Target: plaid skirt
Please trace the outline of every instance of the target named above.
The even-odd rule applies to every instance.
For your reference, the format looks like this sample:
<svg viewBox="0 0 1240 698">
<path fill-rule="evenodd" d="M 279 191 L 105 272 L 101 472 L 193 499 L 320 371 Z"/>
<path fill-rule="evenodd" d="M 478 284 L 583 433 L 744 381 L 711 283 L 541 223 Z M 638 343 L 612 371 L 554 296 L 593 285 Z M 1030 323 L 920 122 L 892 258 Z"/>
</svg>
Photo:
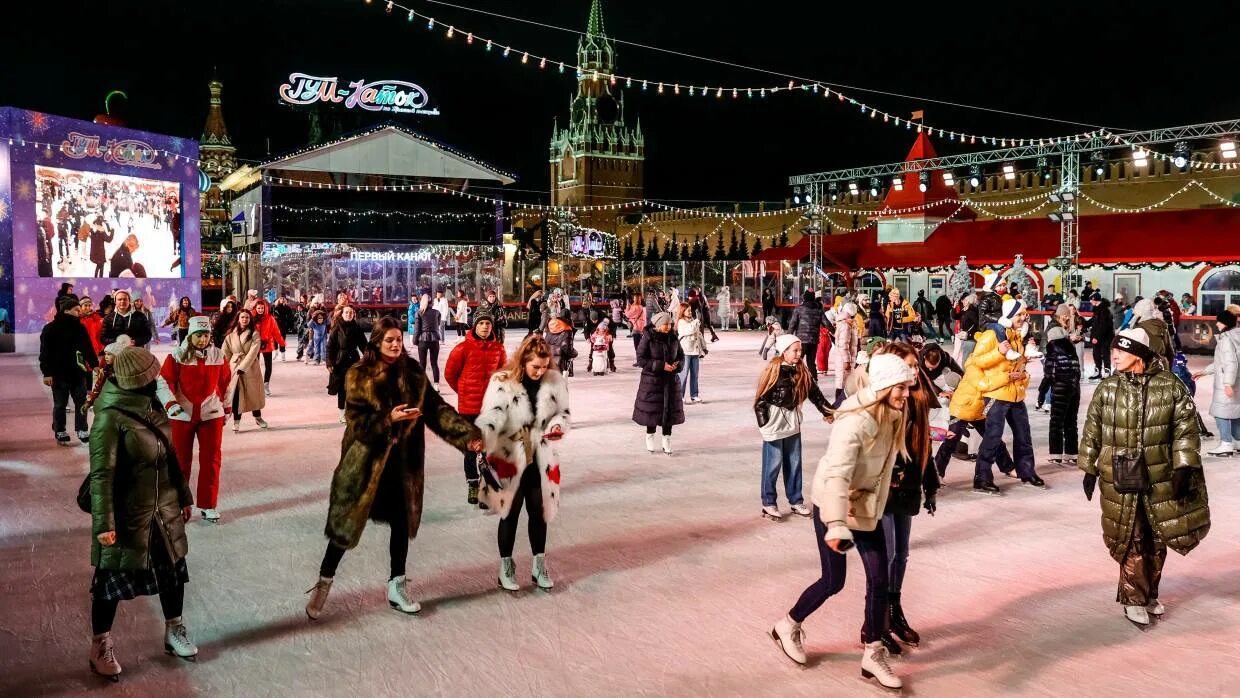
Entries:
<svg viewBox="0 0 1240 698">
<path fill-rule="evenodd" d="M 151 536 L 148 544 L 151 551 L 151 568 L 145 569 L 103 570 L 96 568 L 92 579 L 91 592 L 94 599 L 100 601 L 112 601 L 131 600 L 139 596 L 157 595 L 163 590 L 186 584 L 189 580 L 186 559 L 182 558 L 175 563 L 171 562 L 163 539 L 152 526 Z"/>
</svg>

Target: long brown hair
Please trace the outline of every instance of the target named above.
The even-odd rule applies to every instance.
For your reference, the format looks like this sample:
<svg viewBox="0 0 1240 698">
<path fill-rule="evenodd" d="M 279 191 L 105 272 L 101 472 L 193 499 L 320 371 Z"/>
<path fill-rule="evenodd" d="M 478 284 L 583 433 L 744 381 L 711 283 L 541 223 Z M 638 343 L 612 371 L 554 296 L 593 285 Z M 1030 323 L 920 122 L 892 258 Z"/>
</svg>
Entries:
<svg viewBox="0 0 1240 698">
<path fill-rule="evenodd" d="M 768 363 L 760 374 L 754 400 L 755 405 L 770 388 L 775 385 L 779 378 L 781 365 L 783 365 L 783 354 L 776 354 Z M 799 406 L 808 398 L 813 378 L 803 361 L 799 361 L 795 364 L 793 382 L 794 388 L 795 404 Z"/>
<path fill-rule="evenodd" d="M 912 459 L 924 469 L 930 460 L 931 450 L 929 412 L 937 406 L 933 403 L 935 391 L 920 363 L 920 357 L 915 347 L 903 342 L 889 342 L 877 351 L 876 354 L 890 354 L 906 361 L 911 357 L 916 363 L 917 388 L 910 391 L 908 414 L 911 427 L 908 435 L 909 449 Z"/>
<path fill-rule="evenodd" d="M 524 340 L 510 357 L 507 362 L 495 375 L 508 382 L 520 382 L 524 373 L 526 363 L 535 359 L 552 357 L 551 347 L 543 337 L 531 334 Z M 548 368 L 548 372 L 558 370 L 553 362 Z"/>
</svg>

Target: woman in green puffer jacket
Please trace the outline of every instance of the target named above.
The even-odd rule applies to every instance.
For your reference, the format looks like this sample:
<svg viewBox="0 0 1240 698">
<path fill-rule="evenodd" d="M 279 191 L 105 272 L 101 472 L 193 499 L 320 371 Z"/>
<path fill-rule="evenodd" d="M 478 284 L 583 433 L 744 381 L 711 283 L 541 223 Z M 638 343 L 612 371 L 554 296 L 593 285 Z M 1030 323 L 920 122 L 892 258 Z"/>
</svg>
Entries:
<svg viewBox="0 0 1240 698">
<path fill-rule="evenodd" d="M 1120 332 L 1111 343 L 1111 358 L 1115 373 L 1100 383 L 1090 403 L 1080 444 L 1079 466 L 1084 472 L 1085 495 L 1091 500 L 1096 485 L 1101 484 L 1102 535 L 1112 557 L 1120 564 L 1120 581 L 1116 600 L 1124 606 L 1125 617 L 1139 626 L 1150 625 L 1150 615 L 1159 616 L 1166 610 L 1158 599 L 1158 587 L 1168 547 L 1184 556 L 1205 538 L 1210 526 L 1207 491 L 1199 457 L 1199 440 L 1196 409 L 1182 382 L 1162 367 L 1157 352 L 1151 349 L 1149 334 L 1137 327 Z M 1141 453 L 1148 473 L 1148 486 L 1141 493 L 1116 492 L 1114 456 Z"/>
</svg>

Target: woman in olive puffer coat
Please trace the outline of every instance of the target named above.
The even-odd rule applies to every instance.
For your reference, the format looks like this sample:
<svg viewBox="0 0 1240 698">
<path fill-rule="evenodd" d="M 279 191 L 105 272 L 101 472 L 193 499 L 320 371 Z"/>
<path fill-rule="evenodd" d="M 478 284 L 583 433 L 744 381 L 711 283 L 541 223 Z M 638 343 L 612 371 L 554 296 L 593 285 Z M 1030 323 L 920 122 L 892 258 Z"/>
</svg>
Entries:
<svg viewBox="0 0 1240 698">
<path fill-rule="evenodd" d="M 1165 609 L 1159 601 L 1158 588 L 1167 547 L 1184 556 L 1205 538 L 1210 526 L 1207 491 L 1200 463 L 1196 409 L 1183 383 L 1163 367 L 1144 330 L 1135 328 L 1122 331 L 1112 342 L 1111 360 L 1116 373 L 1100 382 L 1090 403 L 1080 444 L 1079 467 L 1085 472 L 1084 487 L 1087 498 L 1092 499 L 1095 484 L 1101 485 L 1102 535 L 1112 557 L 1120 564 L 1120 582 L 1116 600 L 1122 604 L 1129 620 L 1141 626 L 1150 624 L 1150 615 L 1161 616 Z M 1116 491 L 1114 457 L 1125 453 L 1142 454 L 1148 475 L 1148 485 L 1143 492 L 1125 494 Z"/>
</svg>

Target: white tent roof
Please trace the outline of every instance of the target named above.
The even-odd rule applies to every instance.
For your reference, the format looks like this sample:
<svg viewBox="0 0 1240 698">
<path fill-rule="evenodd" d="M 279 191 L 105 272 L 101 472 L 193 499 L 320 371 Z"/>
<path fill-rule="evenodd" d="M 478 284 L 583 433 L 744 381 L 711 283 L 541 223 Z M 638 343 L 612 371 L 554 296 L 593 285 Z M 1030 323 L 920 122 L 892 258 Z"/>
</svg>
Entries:
<svg viewBox="0 0 1240 698">
<path fill-rule="evenodd" d="M 264 164 L 263 169 L 344 173 L 386 176 L 497 181 L 505 185 L 515 183 L 514 177 L 472 157 L 397 125 L 385 124 L 309 149 L 292 154 Z"/>
</svg>

